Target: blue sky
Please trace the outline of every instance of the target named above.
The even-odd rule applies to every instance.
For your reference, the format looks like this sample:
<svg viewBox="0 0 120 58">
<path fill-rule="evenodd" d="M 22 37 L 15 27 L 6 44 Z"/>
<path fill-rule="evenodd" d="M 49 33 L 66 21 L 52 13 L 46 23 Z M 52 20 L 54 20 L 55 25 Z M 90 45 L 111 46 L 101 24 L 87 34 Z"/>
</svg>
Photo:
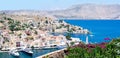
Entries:
<svg viewBox="0 0 120 58">
<path fill-rule="evenodd" d="M 90 3 L 97 4 L 120 4 L 120 0 L 0 0 L 0 10 L 19 10 L 23 9 L 24 10 L 25 9 L 30 10 L 28 9 L 33 10 L 47 10 L 62 9 L 67 8 L 73 5 L 82 4 Z"/>
</svg>

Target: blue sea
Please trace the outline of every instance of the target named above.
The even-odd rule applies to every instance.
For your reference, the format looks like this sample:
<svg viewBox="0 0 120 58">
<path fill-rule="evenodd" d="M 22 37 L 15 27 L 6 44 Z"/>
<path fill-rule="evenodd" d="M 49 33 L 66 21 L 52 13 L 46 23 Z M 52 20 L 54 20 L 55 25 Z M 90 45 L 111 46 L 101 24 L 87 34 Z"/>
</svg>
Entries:
<svg viewBox="0 0 120 58">
<path fill-rule="evenodd" d="M 72 34 L 72 37 L 76 37 L 80 38 L 84 43 L 87 35 L 89 39 L 89 43 L 96 43 L 107 42 L 107 41 L 103 39 L 107 38 L 111 38 L 110 39 L 109 41 L 113 40 L 112 39 L 120 37 L 120 20 L 63 20 L 66 22 L 70 24 L 80 26 L 84 28 L 89 30 L 92 34 L 92 36 L 88 35 L 76 34 Z"/>
<path fill-rule="evenodd" d="M 72 37 L 76 37 L 81 39 L 79 40 L 82 40 L 84 43 L 87 35 L 88 36 L 89 40 L 89 43 L 98 43 L 105 42 L 107 41 L 103 39 L 106 38 L 110 38 L 110 40 L 108 41 L 110 41 L 115 38 L 120 37 L 120 20 L 63 20 L 66 22 L 70 24 L 83 27 L 84 29 L 88 29 L 92 34 L 93 36 L 90 36 L 91 34 L 88 35 L 82 34 L 71 34 Z M 51 52 L 56 50 L 57 49 L 54 49 L 50 50 L 33 50 L 34 53 L 33 56 L 28 55 L 23 53 L 20 53 L 20 57 L 18 58 L 34 58 L 41 55 Z M 17 58 L 13 56 L 8 53 L 4 53 L 6 52 L 2 53 L 0 51 L 0 58 Z"/>
<path fill-rule="evenodd" d="M 33 49 L 35 50 L 31 50 L 33 51 L 33 55 L 30 55 L 25 53 L 19 52 L 20 56 L 18 57 L 12 56 L 14 55 L 9 54 L 9 52 L 0 52 L 0 58 L 35 58 L 42 55 L 52 52 L 57 50 L 59 49 L 51 49 L 47 50 L 49 49 L 44 50 L 38 49 L 39 50 Z"/>
</svg>

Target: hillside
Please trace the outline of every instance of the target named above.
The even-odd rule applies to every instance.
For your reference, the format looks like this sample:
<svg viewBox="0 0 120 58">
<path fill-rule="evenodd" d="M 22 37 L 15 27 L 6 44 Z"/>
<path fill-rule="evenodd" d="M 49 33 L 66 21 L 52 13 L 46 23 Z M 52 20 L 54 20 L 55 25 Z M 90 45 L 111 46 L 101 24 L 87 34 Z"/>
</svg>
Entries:
<svg viewBox="0 0 120 58">
<path fill-rule="evenodd" d="M 72 18 L 87 19 L 120 19 L 120 5 L 103 5 L 89 4 L 84 4 L 80 5 L 75 5 L 69 8 L 64 10 L 59 10 L 47 12 L 58 18 Z"/>
<path fill-rule="evenodd" d="M 0 11 L 0 19 L 3 19 L 1 18 L 6 17 L 11 18 L 16 20 L 23 21 L 23 22 L 28 20 L 33 19 L 36 21 L 45 20 L 46 18 L 51 20 L 52 19 L 56 19 L 54 16 L 50 15 L 45 11 L 41 11 L 27 10 L 2 10 L 4 11 Z"/>
<path fill-rule="evenodd" d="M 32 17 L 30 16 L 37 17 L 35 16 L 39 17 L 43 17 L 58 18 L 64 18 L 75 19 L 73 18 L 78 19 L 120 19 L 120 5 L 105 5 L 91 4 L 82 4 L 80 5 L 75 5 L 63 10 L 59 10 L 47 11 L 43 11 L 37 10 L 39 11 L 33 10 L 6 10 L 0 11 L 0 17 L 4 14 L 6 14 L 8 17 L 8 15 L 12 15 L 13 18 L 14 16 L 13 15 L 17 16 L 15 15 L 17 15 L 19 19 L 19 16 Z"/>
</svg>

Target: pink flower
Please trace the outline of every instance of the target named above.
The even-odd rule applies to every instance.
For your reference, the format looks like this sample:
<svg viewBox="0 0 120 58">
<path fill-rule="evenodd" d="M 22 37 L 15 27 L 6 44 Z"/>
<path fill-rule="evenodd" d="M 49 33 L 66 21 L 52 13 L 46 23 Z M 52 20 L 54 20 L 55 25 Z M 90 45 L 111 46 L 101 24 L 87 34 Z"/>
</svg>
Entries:
<svg viewBox="0 0 120 58">
<path fill-rule="evenodd" d="M 106 37 L 108 38 L 104 38 L 104 40 L 110 40 L 110 38 Z"/>
<path fill-rule="evenodd" d="M 90 48 L 94 48 L 97 47 L 93 44 L 88 44 L 87 47 Z"/>
</svg>

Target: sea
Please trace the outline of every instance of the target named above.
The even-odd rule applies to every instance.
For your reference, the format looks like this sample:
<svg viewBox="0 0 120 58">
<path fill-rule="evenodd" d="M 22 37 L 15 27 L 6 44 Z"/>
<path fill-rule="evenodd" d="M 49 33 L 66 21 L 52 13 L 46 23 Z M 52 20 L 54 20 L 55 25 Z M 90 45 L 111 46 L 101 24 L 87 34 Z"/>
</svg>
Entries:
<svg viewBox="0 0 120 58">
<path fill-rule="evenodd" d="M 68 20 L 70 19 L 65 19 L 67 20 L 63 20 L 68 23 L 76 26 L 80 26 L 84 28 L 85 29 L 87 29 L 92 33 L 87 35 L 81 34 L 71 34 L 72 37 L 75 37 L 80 38 L 81 41 L 86 42 L 86 36 L 88 36 L 88 39 L 89 43 L 97 43 L 108 42 L 112 40 L 113 39 L 119 38 L 120 36 L 120 20 L 113 20 L 115 19 L 107 20 L 80 20 L 76 19 L 78 20 L 72 19 Z M 109 38 L 109 40 L 105 40 L 105 38 Z"/>
<path fill-rule="evenodd" d="M 33 50 L 33 55 L 29 55 L 29 54 L 21 52 L 19 52 L 20 56 L 18 57 L 12 55 L 8 52 L 0 52 L 0 58 L 35 58 L 41 55 L 42 55 L 55 51 L 59 49 L 43 49 L 45 50 L 37 49 L 33 49 L 32 52 Z"/>
<path fill-rule="evenodd" d="M 112 20 L 114 19 L 108 20 L 80 20 L 76 19 L 78 20 L 74 19 L 70 20 L 68 19 L 63 20 L 68 23 L 76 26 L 80 26 L 84 28 L 85 29 L 87 29 L 92 33 L 90 34 L 85 35 L 87 34 L 73 34 L 72 32 L 71 36 L 77 38 L 81 38 L 79 39 L 83 42 L 86 42 L 86 36 L 88 36 L 88 39 L 89 43 L 97 43 L 108 42 L 112 40 L 113 39 L 120 37 L 120 20 Z M 34 54 L 31 56 L 24 53 L 20 53 L 20 57 L 18 58 L 34 58 L 41 55 L 51 52 L 56 51 L 56 49 L 51 49 L 49 50 L 33 50 Z M 13 56 L 8 53 L 4 52 L 0 52 L 0 58 L 17 58 Z M 111 40 L 105 40 L 105 38 L 109 38 Z"/>
</svg>

